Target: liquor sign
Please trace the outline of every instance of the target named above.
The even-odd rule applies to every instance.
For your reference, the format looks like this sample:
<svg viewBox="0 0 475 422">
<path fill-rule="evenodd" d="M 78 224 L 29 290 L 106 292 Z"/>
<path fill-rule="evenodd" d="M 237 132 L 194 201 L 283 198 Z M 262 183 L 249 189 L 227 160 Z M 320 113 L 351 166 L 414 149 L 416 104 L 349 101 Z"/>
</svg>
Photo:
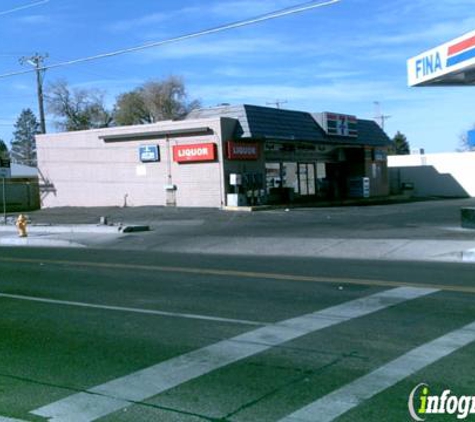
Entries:
<svg viewBox="0 0 475 422">
<path fill-rule="evenodd" d="M 216 152 L 216 144 L 212 143 L 201 143 L 199 144 L 179 145 L 173 146 L 173 160 L 178 163 L 212 161 L 216 160 L 217 155 Z"/>
<path fill-rule="evenodd" d="M 257 160 L 259 157 L 259 145 L 256 143 L 243 143 L 233 142 L 229 141 L 231 142 L 227 142 L 227 158 L 230 160 Z"/>
<path fill-rule="evenodd" d="M 332 136 L 353 137 L 357 137 L 358 134 L 357 129 L 357 120 L 356 116 L 340 114 L 325 112 L 327 113 L 323 113 L 323 127 L 327 134 Z"/>
<path fill-rule="evenodd" d="M 160 161 L 160 156 L 159 149 L 157 145 L 145 145 L 139 147 L 139 157 L 141 162 L 156 162 Z"/>
</svg>

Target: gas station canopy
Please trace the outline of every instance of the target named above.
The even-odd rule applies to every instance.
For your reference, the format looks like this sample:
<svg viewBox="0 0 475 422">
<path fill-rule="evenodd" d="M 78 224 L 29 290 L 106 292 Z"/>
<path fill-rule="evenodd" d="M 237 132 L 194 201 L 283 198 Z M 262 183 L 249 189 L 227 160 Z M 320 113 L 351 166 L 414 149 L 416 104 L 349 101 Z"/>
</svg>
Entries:
<svg viewBox="0 0 475 422">
<path fill-rule="evenodd" d="M 453 40 L 436 47 L 409 59 L 407 63 L 408 71 L 408 82 L 409 86 L 456 86 L 475 85 L 475 30 L 468 33 Z"/>
</svg>

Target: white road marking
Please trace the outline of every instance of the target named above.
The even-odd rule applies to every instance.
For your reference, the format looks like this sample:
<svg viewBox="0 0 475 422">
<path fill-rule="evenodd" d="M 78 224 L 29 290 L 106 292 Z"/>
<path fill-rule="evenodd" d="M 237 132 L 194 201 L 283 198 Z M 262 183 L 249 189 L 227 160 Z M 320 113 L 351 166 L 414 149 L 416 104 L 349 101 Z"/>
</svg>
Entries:
<svg viewBox="0 0 475 422">
<path fill-rule="evenodd" d="M 432 341 L 414 349 L 387 364 L 302 408 L 282 419 L 278 422 L 330 422 L 379 393 L 393 386 L 397 383 L 465 346 L 475 341 L 475 321 L 457 330 L 451 332 Z"/>
<path fill-rule="evenodd" d="M 281 344 L 322 329 L 379 311 L 389 307 L 439 291 L 436 289 L 401 287 L 354 300 L 319 311 L 260 328 L 171 359 L 68 397 L 35 410 L 30 413 L 48 418 L 52 422 L 58 421 L 77 422 L 92 421 L 138 402 L 142 401 L 215 370 L 270 349 Z"/>
<path fill-rule="evenodd" d="M 28 422 L 23 420 L 17 419 L 6 417 L 0 416 L 0 422 Z"/>
<path fill-rule="evenodd" d="M 247 320 L 225 318 L 194 314 L 170 312 L 147 309 L 115 306 L 103 305 L 81 302 L 57 300 L 53 299 L 28 296 L 2 293 L 0 293 L 0 297 L 18 300 L 32 301 L 37 302 L 70 306 L 116 311 L 137 313 L 155 315 L 180 318 L 194 319 L 218 322 L 233 323 L 255 326 L 262 326 L 270 323 L 265 322 L 259 322 Z"/>
</svg>

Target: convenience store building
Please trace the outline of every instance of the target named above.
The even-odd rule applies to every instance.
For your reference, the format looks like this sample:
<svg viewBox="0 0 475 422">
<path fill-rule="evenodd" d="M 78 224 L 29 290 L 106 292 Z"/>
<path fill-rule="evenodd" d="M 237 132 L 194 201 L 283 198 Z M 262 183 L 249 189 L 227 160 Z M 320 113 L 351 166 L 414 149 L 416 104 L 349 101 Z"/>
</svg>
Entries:
<svg viewBox="0 0 475 422">
<path fill-rule="evenodd" d="M 37 135 L 37 149 L 42 201 L 42 207 L 77 206 L 134 206 L 161 205 L 185 207 L 220 207 L 387 196 L 389 191 L 387 164 L 387 150 L 391 141 L 375 122 L 337 113 L 312 113 L 249 105 L 225 106 L 195 110 L 185 120 L 160 122 L 152 124 L 42 135 Z"/>
</svg>

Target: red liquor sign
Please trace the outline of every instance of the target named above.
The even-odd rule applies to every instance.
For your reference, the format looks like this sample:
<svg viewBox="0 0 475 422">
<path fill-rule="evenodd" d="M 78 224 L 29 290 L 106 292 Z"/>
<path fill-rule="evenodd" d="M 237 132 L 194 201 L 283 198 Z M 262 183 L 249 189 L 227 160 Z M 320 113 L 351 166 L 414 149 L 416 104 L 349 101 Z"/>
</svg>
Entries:
<svg viewBox="0 0 475 422">
<path fill-rule="evenodd" d="M 173 160 L 178 163 L 195 162 L 212 161 L 216 160 L 216 145 L 213 143 L 202 143 L 198 144 L 181 145 L 173 146 Z"/>
<path fill-rule="evenodd" d="M 257 160 L 259 157 L 259 145 L 256 143 L 245 143 L 231 142 L 227 142 L 227 158 L 230 160 Z"/>
</svg>

